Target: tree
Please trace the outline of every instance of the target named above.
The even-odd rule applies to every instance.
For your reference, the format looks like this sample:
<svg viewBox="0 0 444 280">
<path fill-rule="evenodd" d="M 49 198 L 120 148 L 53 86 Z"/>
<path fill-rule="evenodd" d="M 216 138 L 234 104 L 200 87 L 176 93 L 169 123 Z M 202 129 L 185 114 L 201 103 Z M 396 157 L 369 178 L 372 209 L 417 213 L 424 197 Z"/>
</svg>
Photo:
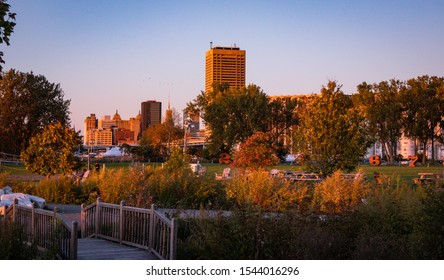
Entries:
<svg viewBox="0 0 444 280">
<path fill-rule="evenodd" d="M 273 140 L 270 133 L 256 132 L 253 136 L 249 137 L 246 141 L 241 144 L 238 151 L 234 154 L 234 160 L 232 164 L 235 167 L 242 167 L 249 168 L 254 170 L 258 170 L 266 166 L 273 166 L 279 163 L 279 159 L 276 155 L 276 148 L 273 144 Z"/>
<path fill-rule="evenodd" d="M 141 145 L 148 145 L 152 147 L 156 150 L 158 154 L 166 156 L 169 152 L 170 147 L 172 142 L 182 139 L 183 135 L 183 130 L 180 126 L 175 123 L 171 121 L 167 121 L 150 127 L 145 130 L 142 134 L 140 142 Z"/>
<path fill-rule="evenodd" d="M 80 167 L 78 158 L 74 156 L 74 152 L 78 146 L 82 143 L 79 133 L 72 129 L 64 126 L 60 123 L 46 125 L 43 130 L 30 139 L 28 147 L 21 153 L 21 157 L 25 164 L 27 170 L 31 172 L 49 177 L 54 174 L 62 173 L 67 174 Z"/>
<path fill-rule="evenodd" d="M 135 146 L 129 146 L 131 145 L 125 143 L 121 145 L 121 149 L 123 149 L 129 152 L 133 158 L 134 159 L 138 161 L 145 161 L 156 157 L 157 155 L 154 148 L 151 146 L 146 144 Z"/>
<path fill-rule="evenodd" d="M 353 104 L 350 96 L 345 95 L 341 90 L 341 86 L 337 86 L 336 82 L 330 81 L 327 86 L 322 88 L 321 94 L 313 97 L 300 112 L 300 124 L 295 132 L 294 140 L 297 145 L 297 149 L 303 154 L 303 160 L 304 164 L 308 170 L 319 173 L 325 177 L 331 174 L 336 170 L 350 171 L 354 169 L 365 154 L 370 144 L 365 121 Z"/>
<path fill-rule="evenodd" d="M 29 140 L 32 136 L 41 131 L 44 126 L 53 123 L 59 122 L 64 126 L 69 126 L 69 110 L 70 100 L 63 100 L 64 94 L 59 84 L 50 83 L 44 76 L 31 73 L 24 73 L 12 70 L 5 73 L 0 83 L 0 151 L 8 153 L 19 154 L 21 150 L 26 148 Z"/>
<path fill-rule="evenodd" d="M 389 81 L 383 81 L 378 84 L 371 85 L 364 82 L 358 85 L 358 94 L 354 95 L 355 106 L 359 107 L 362 114 L 368 123 L 370 134 L 380 142 L 385 150 L 389 163 L 393 164 L 397 149 L 397 144 L 402 134 L 404 110 L 402 103 L 402 98 L 401 94 L 404 83 L 394 79 Z"/>
<path fill-rule="evenodd" d="M 284 102 L 277 101 L 271 102 L 269 97 L 263 92 L 259 86 L 251 84 L 244 88 L 238 89 L 230 89 L 228 84 L 216 84 L 213 85 L 213 91 L 209 92 L 201 92 L 192 102 L 188 103 L 186 111 L 190 114 L 200 114 L 205 122 L 209 134 L 208 139 L 209 144 L 208 149 L 210 154 L 216 155 L 222 152 L 230 152 L 234 145 L 241 143 L 258 131 L 265 132 L 274 132 L 274 141 L 277 142 L 282 132 L 292 125 L 296 124 L 294 111 L 296 107 L 297 103 L 292 101 Z"/>
<path fill-rule="evenodd" d="M 444 122 L 442 118 L 444 114 L 444 78 L 424 76 L 421 76 L 407 81 L 406 85 L 403 91 L 403 104 L 405 108 L 404 129 L 406 135 L 410 137 L 415 138 L 421 143 L 424 154 L 422 161 L 425 163 L 426 157 L 427 145 L 430 140 L 432 143 L 432 158 L 434 161 L 434 147 L 433 142 L 442 134 L 441 132 L 444 127 Z"/>
<path fill-rule="evenodd" d="M 10 12 L 10 5 L 6 3 L 6 0 L 0 0 L 0 44 L 5 43 L 6 45 L 10 45 L 9 37 L 10 37 L 16 24 L 15 21 L 16 14 Z M 3 59 L 3 53 L 4 52 L 0 51 L 0 72 L 2 71 L 2 64 L 6 63 Z"/>
</svg>

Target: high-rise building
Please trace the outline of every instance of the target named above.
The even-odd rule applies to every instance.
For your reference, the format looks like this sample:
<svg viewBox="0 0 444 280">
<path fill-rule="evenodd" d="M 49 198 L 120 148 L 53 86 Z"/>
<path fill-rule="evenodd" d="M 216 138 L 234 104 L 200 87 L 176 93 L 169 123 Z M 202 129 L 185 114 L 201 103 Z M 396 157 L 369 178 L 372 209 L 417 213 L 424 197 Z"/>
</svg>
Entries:
<svg viewBox="0 0 444 280">
<path fill-rule="evenodd" d="M 161 102 L 159 102 L 152 100 L 147 100 L 149 101 L 142 102 L 141 105 L 141 132 L 150 127 L 161 123 Z"/>
<path fill-rule="evenodd" d="M 205 91 L 208 92 L 212 90 L 213 83 L 217 82 L 220 83 L 228 83 L 231 88 L 241 88 L 245 86 L 246 60 L 246 51 L 242 50 L 238 47 L 211 47 L 211 49 L 206 52 L 206 61 L 205 84 Z"/>
<path fill-rule="evenodd" d="M 91 138 L 91 136 L 90 134 L 92 130 L 97 128 L 98 122 L 97 118 L 96 118 L 95 114 L 91 113 L 90 116 L 86 117 L 84 121 L 84 134 L 85 134 L 83 139 L 84 143 L 84 145 L 88 145 L 89 142 Z"/>
</svg>

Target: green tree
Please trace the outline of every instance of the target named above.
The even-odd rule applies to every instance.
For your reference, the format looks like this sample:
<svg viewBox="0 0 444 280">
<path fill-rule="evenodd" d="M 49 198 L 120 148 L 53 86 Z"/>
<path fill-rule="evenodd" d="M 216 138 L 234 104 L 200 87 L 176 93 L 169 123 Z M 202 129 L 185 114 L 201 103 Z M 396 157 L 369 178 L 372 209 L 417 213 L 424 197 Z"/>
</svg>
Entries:
<svg viewBox="0 0 444 280">
<path fill-rule="evenodd" d="M 37 134 L 30 139 L 28 148 L 21 152 L 21 157 L 25 164 L 27 170 L 31 172 L 49 177 L 54 174 L 62 173 L 67 174 L 79 168 L 79 160 L 74 156 L 74 152 L 78 146 L 82 143 L 79 133 L 72 129 L 64 126 L 60 123 L 46 125 L 42 132 Z"/>
<path fill-rule="evenodd" d="M 220 152 L 230 152 L 234 145 L 245 140 L 257 131 L 266 131 L 267 127 L 268 97 L 257 85 L 250 85 L 241 89 L 231 89 L 225 84 L 214 84 L 212 92 L 202 92 L 193 102 L 188 104 L 187 112 L 200 112 L 205 122 L 206 127 L 210 133 L 207 139 L 209 143 L 208 149 L 211 153 L 216 154 Z"/>
<path fill-rule="evenodd" d="M 263 92 L 259 86 L 252 84 L 240 89 L 230 89 L 228 84 L 216 84 L 213 87 L 213 91 L 209 92 L 203 92 L 195 98 L 192 102 L 188 103 L 186 111 L 190 114 L 200 114 L 205 122 L 209 135 L 207 139 L 209 143 L 208 150 L 210 154 L 216 155 L 222 152 L 230 152 L 234 145 L 241 143 L 258 131 L 265 132 L 273 132 L 275 142 L 277 142 L 281 133 L 296 123 L 296 119 L 295 108 L 298 103 L 291 100 L 287 102 L 277 101 L 270 102 L 270 98 Z"/>
<path fill-rule="evenodd" d="M 0 44 L 5 43 L 6 45 L 10 45 L 10 43 L 9 38 L 13 31 L 16 24 L 15 21 L 16 14 L 11 12 L 10 11 L 10 5 L 5 1 L 7 0 L 0 0 Z M 3 53 L 4 52 L 0 51 L 0 72 L 2 71 L 2 64 L 6 63 L 3 59 Z"/>
<path fill-rule="evenodd" d="M 45 125 L 58 122 L 65 126 L 69 126 L 69 110 L 70 100 L 64 100 L 64 94 L 59 84 L 50 83 L 44 76 L 31 73 L 24 73 L 13 70 L 10 70 L 4 74 L 3 78 L 0 82 L 0 151 L 10 153 L 19 154 L 22 149 L 25 149 L 30 138 L 37 133 L 39 133 Z"/>
<path fill-rule="evenodd" d="M 126 143 L 121 145 L 121 149 L 123 149 L 129 152 L 133 158 L 134 159 L 138 161 L 146 161 L 150 159 L 155 158 L 157 155 L 155 149 L 151 146 L 147 144 L 143 144 L 136 146 L 132 146 Z"/>
<path fill-rule="evenodd" d="M 406 85 L 403 92 L 403 103 L 405 108 L 404 129 L 406 136 L 416 138 L 421 144 L 424 154 L 422 161 L 425 163 L 426 157 L 426 153 L 429 141 L 432 143 L 432 158 L 434 161 L 434 147 L 433 142 L 442 134 L 441 132 L 444 127 L 444 122 L 442 118 L 444 114 L 444 78 L 438 77 L 421 76 L 407 81 Z"/>
<path fill-rule="evenodd" d="M 325 177 L 331 174 L 336 170 L 340 169 L 346 171 L 350 171 L 354 169 L 365 154 L 370 144 L 366 124 L 364 119 L 353 105 L 351 97 L 344 94 L 339 86 L 334 82 L 330 81 L 327 86 L 322 88 L 320 95 L 316 95 L 307 103 L 305 107 L 300 113 L 300 124 L 296 130 L 294 140 L 297 144 L 297 149 L 303 154 L 304 164 L 308 170 L 319 173 Z"/>
<path fill-rule="evenodd" d="M 353 96 L 356 105 L 359 109 L 368 123 L 370 134 L 380 142 L 385 150 L 389 163 L 393 164 L 397 149 L 397 144 L 402 134 L 404 109 L 402 103 L 402 98 L 401 93 L 404 83 L 394 79 L 389 81 L 383 81 L 378 84 L 373 84 L 361 83 L 358 87 L 358 94 Z"/>
</svg>

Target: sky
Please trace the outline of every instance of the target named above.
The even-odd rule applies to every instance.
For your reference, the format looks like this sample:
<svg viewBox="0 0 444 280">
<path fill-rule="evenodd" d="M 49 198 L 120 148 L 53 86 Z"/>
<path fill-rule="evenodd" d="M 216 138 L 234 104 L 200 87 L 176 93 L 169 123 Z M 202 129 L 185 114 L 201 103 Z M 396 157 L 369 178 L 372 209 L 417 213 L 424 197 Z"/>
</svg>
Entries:
<svg viewBox="0 0 444 280">
<path fill-rule="evenodd" d="M 172 108 L 180 111 L 205 88 L 205 52 L 212 46 L 236 46 L 246 50 L 246 84 L 257 84 L 268 96 L 316 93 L 331 80 L 337 81 L 347 95 L 354 93 L 361 82 L 374 83 L 392 79 L 405 80 L 423 75 L 444 77 L 444 0 L 393 1 L 389 0 L 361 1 L 330 0 L 254 1 L 143 0 L 8 0 L 11 12 L 17 13 L 15 30 L 10 39 L 10 46 L 0 45 L 4 53 L 4 71 L 11 69 L 43 75 L 51 82 L 62 86 L 65 100 L 70 100 L 71 124 L 83 132 L 83 120 L 93 112 L 99 119 L 104 115 L 112 115 L 117 111 L 124 120 L 139 114 L 141 101 L 160 100 L 164 112 L 169 100 Z"/>
</svg>

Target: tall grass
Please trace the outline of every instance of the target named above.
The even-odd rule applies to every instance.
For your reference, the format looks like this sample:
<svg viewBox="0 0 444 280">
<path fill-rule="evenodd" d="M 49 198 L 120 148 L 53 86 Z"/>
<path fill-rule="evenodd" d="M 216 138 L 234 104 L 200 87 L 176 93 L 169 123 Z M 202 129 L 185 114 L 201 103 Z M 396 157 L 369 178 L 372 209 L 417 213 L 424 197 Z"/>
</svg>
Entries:
<svg viewBox="0 0 444 280">
<path fill-rule="evenodd" d="M 36 184 L 18 184 L 13 186 L 14 191 L 22 190 L 45 198 L 48 202 L 67 203 L 93 202 L 99 195 L 105 202 L 117 203 L 125 199 L 127 206 L 148 207 L 153 203 L 166 208 L 211 209 L 231 210 L 231 216 L 220 215 L 215 218 L 204 217 L 196 219 L 180 220 L 178 258 L 201 259 L 444 259 L 444 193 L 433 186 L 413 186 L 403 181 L 396 175 L 379 187 L 371 181 L 348 181 L 343 179 L 339 173 L 319 184 L 293 184 L 268 177 L 265 173 L 254 173 L 248 176 L 234 176 L 232 180 L 217 181 L 212 177 L 200 178 L 191 173 L 187 165 L 173 165 L 167 168 L 139 165 L 126 168 L 103 169 L 99 172 L 93 172 L 87 180 L 78 185 L 69 177 L 45 179 Z"/>
<path fill-rule="evenodd" d="M 330 214 L 323 214 L 318 212 L 302 213 L 294 210 L 286 211 L 274 216 L 265 215 L 251 208 L 233 211 L 231 217 L 221 216 L 212 219 L 203 217 L 199 219 L 181 220 L 178 258 L 186 259 L 357 259 L 361 260 L 376 259 L 442 259 L 444 255 L 444 193 L 431 188 L 423 189 L 415 189 L 405 185 L 391 188 L 374 189 L 368 193 L 366 203 L 358 204 L 353 211 Z"/>
</svg>

